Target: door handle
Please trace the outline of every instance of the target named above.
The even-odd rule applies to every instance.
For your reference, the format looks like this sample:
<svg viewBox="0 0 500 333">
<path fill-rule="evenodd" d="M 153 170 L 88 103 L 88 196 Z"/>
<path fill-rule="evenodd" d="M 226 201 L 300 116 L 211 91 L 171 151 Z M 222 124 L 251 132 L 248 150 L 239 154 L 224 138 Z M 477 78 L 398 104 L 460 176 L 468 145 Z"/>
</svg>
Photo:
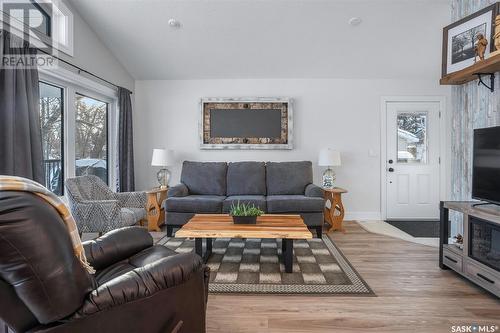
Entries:
<svg viewBox="0 0 500 333">
<path fill-rule="evenodd" d="M 391 159 L 389 160 L 388 161 L 389 164 L 393 164 L 393 160 Z"/>
<path fill-rule="evenodd" d="M 387 170 L 390 172 L 394 172 L 394 167 L 393 169 L 392 167 Z"/>
</svg>

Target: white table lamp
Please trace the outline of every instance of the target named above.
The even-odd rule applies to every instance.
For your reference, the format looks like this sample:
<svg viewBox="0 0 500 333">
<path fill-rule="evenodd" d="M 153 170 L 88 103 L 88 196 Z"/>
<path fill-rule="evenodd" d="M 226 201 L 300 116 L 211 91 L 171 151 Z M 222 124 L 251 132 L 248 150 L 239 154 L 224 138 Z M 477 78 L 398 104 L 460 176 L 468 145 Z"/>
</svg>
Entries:
<svg viewBox="0 0 500 333">
<path fill-rule="evenodd" d="M 158 166 L 162 167 L 157 174 L 157 178 L 161 188 L 167 188 L 170 178 L 170 172 L 166 167 L 172 165 L 174 161 L 173 152 L 172 150 L 164 149 L 153 149 L 152 159 L 151 166 Z"/>
<path fill-rule="evenodd" d="M 332 167 L 337 166 L 341 166 L 341 157 L 340 152 L 327 148 L 320 150 L 318 161 L 318 166 L 326 166 L 327 168 L 323 174 L 322 184 L 323 188 L 330 189 L 334 187 L 334 183 L 336 179 L 336 175 L 332 168 Z"/>
</svg>

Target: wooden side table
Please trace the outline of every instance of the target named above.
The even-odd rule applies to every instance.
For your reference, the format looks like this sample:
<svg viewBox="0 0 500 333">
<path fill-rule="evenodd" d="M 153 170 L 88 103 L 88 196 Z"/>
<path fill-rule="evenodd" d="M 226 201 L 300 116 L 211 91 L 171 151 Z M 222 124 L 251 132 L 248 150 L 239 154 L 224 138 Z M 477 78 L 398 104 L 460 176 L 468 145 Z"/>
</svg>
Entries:
<svg viewBox="0 0 500 333">
<path fill-rule="evenodd" d="M 325 200 L 330 202 L 330 209 L 326 205 L 326 201 L 325 203 L 324 213 L 325 219 L 330 225 L 328 232 L 337 230 L 345 232 L 342 223 L 344 218 L 345 212 L 344 207 L 342 203 L 342 194 L 348 192 L 347 190 L 340 188 L 336 187 L 332 189 L 324 189 L 324 194 Z"/>
<path fill-rule="evenodd" d="M 148 231 L 161 231 L 159 226 L 164 223 L 165 217 L 165 212 L 161 205 L 167 197 L 168 188 L 158 188 L 146 192 L 147 196 L 146 212 L 148 223 Z"/>
</svg>

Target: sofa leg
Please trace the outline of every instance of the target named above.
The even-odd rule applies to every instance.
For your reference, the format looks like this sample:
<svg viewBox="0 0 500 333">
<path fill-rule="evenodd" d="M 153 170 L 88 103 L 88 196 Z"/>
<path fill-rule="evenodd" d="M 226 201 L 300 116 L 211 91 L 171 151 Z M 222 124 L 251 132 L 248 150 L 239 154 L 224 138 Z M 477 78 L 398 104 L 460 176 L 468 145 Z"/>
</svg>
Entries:
<svg viewBox="0 0 500 333">
<path fill-rule="evenodd" d="M 167 237 L 172 237 L 173 229 L 173 225 L 167 225 Z"/>
<path fill-rule="evenodd" d="M 316 230 L 317 238 L 322 238 L 323 230 L 323 226 L 316 226 L 315 228 Z"/>
</svg>

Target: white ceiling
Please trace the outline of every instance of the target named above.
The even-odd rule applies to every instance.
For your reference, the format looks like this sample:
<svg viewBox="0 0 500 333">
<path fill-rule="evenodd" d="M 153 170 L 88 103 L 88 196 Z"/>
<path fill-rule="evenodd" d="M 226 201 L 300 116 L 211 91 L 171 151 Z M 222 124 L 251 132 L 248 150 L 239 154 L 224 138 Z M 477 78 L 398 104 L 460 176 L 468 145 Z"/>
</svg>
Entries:
<svg viewBox="0 0 500 333">
<path fill-rule="evenodd" d="M 447 0 L 236 0 L 72 0 L 72 4 L 135 79 L 271 78 L 410 78 L 421 79 L 438 78 L 440 74 L 442 27 L 448 24 L 450 19 L 450 6 Z M 352 27 L 346 22 L 355 15 L 364 21 L 357 27 Z M 171 29 L 167 22 L 172 17 L 181 22 L 181 29 Z"/>
</svg>

